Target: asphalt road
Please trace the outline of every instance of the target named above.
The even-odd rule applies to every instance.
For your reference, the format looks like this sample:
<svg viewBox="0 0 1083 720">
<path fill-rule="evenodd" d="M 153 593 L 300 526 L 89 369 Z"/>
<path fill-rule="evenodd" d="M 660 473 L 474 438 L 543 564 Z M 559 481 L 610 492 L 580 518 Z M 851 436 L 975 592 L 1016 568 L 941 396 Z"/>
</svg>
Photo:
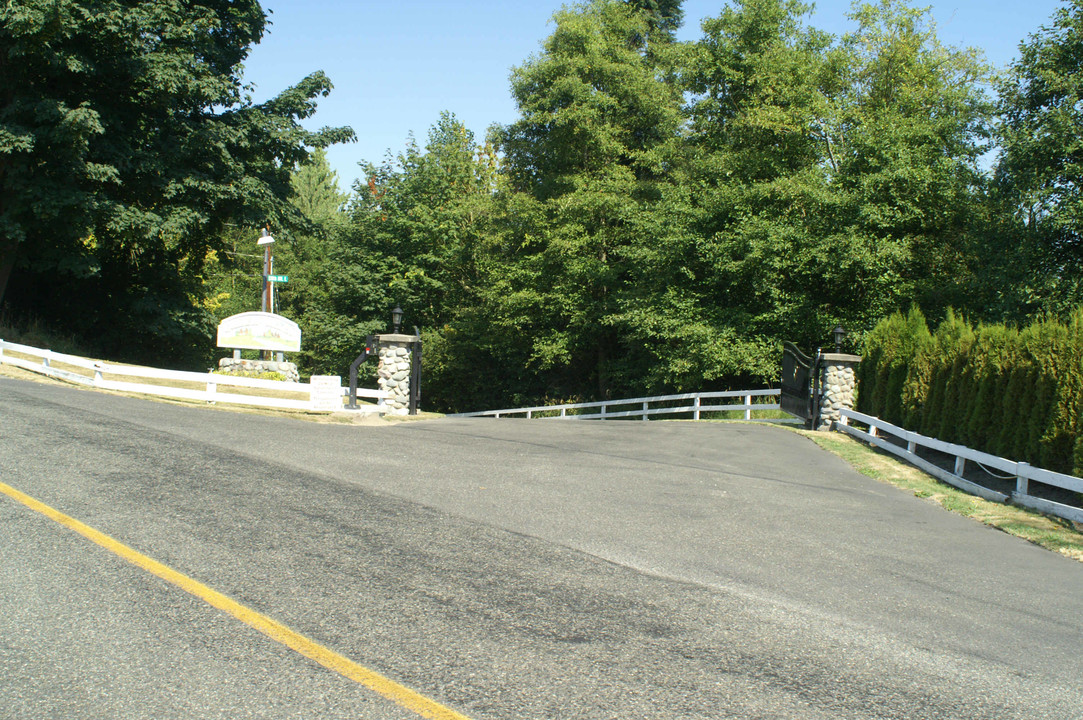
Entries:
<svg viewBox="0 0 1083 720">
<path fill-rule="evenodd" d="M 574 422 L 450 419 L 371 426 L 330 425 L 171 405 L 0 377 L 0 481 L 473 720 L 569 718 L 1083 718 L 1083 566 L 864 477 L 797 434 L 766 426 L 708 423 Z M 0 494 L 0 718 L 414 718 L 418 715 L 325 668 L 8 497 Z"/>
</svg>

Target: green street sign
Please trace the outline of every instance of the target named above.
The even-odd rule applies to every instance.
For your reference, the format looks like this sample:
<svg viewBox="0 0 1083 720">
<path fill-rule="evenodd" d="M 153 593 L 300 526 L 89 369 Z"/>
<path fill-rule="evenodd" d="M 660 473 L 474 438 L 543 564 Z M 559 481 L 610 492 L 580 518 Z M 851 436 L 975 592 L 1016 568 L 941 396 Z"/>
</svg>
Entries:
<svg viewBox="0 0 1083 720">
<path fill-rule="evenodd" d="M 267 275 L 265 279 L 269 282 L 286 283 L 288 282 L 288 276 L 284 275 Z"/>
</svg>

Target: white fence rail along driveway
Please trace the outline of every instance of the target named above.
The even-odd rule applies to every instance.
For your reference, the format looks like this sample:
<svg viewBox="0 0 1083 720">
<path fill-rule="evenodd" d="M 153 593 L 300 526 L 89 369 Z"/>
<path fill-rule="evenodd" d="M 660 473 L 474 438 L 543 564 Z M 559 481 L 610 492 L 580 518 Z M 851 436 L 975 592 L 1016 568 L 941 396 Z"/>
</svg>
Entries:
<svg viewBox="0 0 1083 720">
<path fill-rule="evenodd" d="M 154 368 L 111 364 L 71 355 L 0 340 L 0 364 L 8 364 L 34 372 L 97 388 L 213 403 L 231 403 L 278 409 L 313 411 L 342 410 L 342 397 L 348 394 L 348 388 L 329 388 L 335 397 L 327 402 L 328 386 L 302 382 L 298 383 L 206 373 L 167 370 Z M 358 396 L 380 401 L 387 397 L 386 391 L 358 388 Z M 354 412 L 381 413 L 385 410 L 379 405 L 368 405 Z M 219 386 L 247 389 L 251 394 L 236 392 L 219 392 Z M 275 397 L 257 393 L 269 391 L 293 395 L 293 397 Z M 188 387 L 160 384 L 164 382 L 182 384 Z"/>
<path fill-rule="evenodd" d="M 1083 508 L 1031 495 L 1031 481 L 1075 493 L 1083 493 L 1083 479 L 1034 467 L 1024 462 L 1017 462 L 911 432 L 862 413 L 844 409 L 838 429 L 904 459 L 944 482 L 963 490 L 995 502 L 1008 502 L 1083 524 Z M 1015 489 L 1008 492 L 998 491 L 964 478 L 968 461 L 980 465 L 990 477 L 1015 480 Z M 954 459 L 952 470 L 948 470 L 919 455 L 918 448 L 924 448 L 942 453 Z M 855 422 L 866 426 L 867 430 L 857 429 L 850 422 Z"/>
<path fill-rule="evenodd" d="M 653 417 L 691 414 L 691 419 L 701 420 L 703 413 L 743 411 L 745 420 L 754 420 L 752 413 L 756 411 L 780 410 L 779 402 L 762 402 L 763 398 L 776 398 L 781 394 L 779 389 L 723 391 L 679 394 L 606 401 L 527 407 L 456 414 L 451 417 L 511 417 L 569 419 L 575 420 L 639 418 L 645 421 Z M 720 404 L 712 401 L 735 397 L 743 402 Z"/>
</svg>

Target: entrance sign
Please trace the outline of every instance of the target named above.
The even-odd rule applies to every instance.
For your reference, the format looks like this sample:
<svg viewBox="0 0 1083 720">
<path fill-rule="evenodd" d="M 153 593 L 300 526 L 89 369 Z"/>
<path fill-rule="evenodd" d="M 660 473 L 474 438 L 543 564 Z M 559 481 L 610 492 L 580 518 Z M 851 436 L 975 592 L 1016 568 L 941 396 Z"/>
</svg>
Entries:
<svg viewBox="0 0 1083 720">
<path fill-rule="evenodd" d="M 217 346 L 226 348 L 263 350 L 277 352 L 298 352 L 300 348 L 301 333 L 298 325 L 292 321 L 277 314 L 262 312 L 245 312 L 225 318 L 218 326 Z"/>
</svg>

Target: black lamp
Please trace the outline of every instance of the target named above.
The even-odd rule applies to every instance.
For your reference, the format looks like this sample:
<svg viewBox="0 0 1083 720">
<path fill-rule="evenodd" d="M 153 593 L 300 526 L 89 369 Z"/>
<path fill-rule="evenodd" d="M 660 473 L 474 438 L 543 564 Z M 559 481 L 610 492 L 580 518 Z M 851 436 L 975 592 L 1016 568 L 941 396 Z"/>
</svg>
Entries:
<svg viewBox="0 0 1083 720">
<path fill-rule="evenodd" d="M 841 349 L 842 343 L 847 334 L 846 330 L 839 324 L 832 331 L 836 349 L 836 353 L 840 353 Z"/>
<path fill-rule="evenodd" d="M 392 334 L 398 334 L 400 331 L 401 324 L 403 317 L 403 309 L 397 304 L 392 311 Z"/>
</svg>

